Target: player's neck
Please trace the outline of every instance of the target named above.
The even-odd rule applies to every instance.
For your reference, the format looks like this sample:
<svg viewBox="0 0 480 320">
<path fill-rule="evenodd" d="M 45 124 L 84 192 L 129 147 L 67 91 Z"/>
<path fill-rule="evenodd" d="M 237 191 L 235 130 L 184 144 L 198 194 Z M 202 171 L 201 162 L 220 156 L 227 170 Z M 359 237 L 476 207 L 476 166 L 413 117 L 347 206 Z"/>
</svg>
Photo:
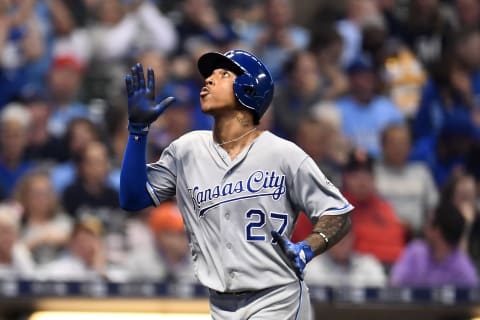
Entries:
<svg viewBox="0 0 480 320">
<path fill-rule="evenodd" d="M 253 122 L 253 118 L 243 112 L 235 112 L 227 115 L 215 118 L 213 133 L 213 137 L 214 141 L 228 152 L 232 156 L 238 154 L 244 147 L 249 145 L 259 134 L 257 128 Z"/>
</svg>

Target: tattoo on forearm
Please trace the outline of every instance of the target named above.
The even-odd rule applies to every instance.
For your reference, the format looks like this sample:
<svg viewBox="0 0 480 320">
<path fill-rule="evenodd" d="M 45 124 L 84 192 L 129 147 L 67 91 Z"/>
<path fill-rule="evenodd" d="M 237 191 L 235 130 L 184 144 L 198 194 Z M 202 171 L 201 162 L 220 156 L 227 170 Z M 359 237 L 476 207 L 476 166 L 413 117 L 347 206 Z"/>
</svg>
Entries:
<svg viewBox="0 0 480 320">
<path fill-rule="evenodd" d="M 306 240 L 310 243 L 315 254 L 319 254 L 325 251 L 329 248 L 336 244 L 339 241 L 347 234 L 351 227 L 350 215 L 348 214 L 336 215 L 332 215 L 324 216 L 320 217 L 313 229 L 316 233 L 312 233 Z M 328 248 L 327 247 L 323 238 L 317 232 L 322 232 L 328 239 Z"/>
</svg>

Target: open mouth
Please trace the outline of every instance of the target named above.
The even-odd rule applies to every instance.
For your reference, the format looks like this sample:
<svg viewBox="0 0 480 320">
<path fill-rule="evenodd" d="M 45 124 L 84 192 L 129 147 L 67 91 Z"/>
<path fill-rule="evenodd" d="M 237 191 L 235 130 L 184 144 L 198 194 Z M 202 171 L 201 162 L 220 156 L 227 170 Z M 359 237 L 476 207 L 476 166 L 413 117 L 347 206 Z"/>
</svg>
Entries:
<svg viewBox="0 0 480 320">
<path fill-rule="evenodd" d="M 203 87 L 200 92 L 200 97 L 204 97 L 210 93 L 207 87 Z"/>
</svg>

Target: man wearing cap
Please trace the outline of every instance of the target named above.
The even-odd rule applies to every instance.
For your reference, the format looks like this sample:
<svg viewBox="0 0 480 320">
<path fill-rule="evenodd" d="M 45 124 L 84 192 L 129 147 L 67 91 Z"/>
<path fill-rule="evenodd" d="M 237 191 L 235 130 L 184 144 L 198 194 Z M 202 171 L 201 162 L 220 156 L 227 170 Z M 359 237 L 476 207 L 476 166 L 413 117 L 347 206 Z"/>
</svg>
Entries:
<svg viewBox="0 0 480 320">
<path fill-rule="evenodd" d="M 381 151 L 380 141 L 381 133 L 386 126 L 393 123 L 403 123 L 404 119 L 402 114 L 389 98 L 378 94 L 379 84 L 375 68 L 371 60 L 365 57 L 361 57 L 354 61 L 348 66 L 347 71 L 349 77 L 350 89 L 350 94 L 347 96 L 338 100 L 337 103 L 342 115 L 342 126 L 344 135 L 349 139 L 353 146 L 369 153 L 376 158 L 380 157 Z"/>
<path fill-rule="evenodd" d="M 54 58 L 48 77 L 48 97 L 51 108 L 51 114 L 47 125 L 49 133 L 56 137 L 61 137 L 65 134 L 68 124 L 72 119 L 80 117 L 85 118 L 89 118 L 89 112 L 88 107 L 76 99 L 80 89 L 83 76 L 84 66 L 78 61 L 76 57 L 68 55 L 59 55 Z"/>
</svg>

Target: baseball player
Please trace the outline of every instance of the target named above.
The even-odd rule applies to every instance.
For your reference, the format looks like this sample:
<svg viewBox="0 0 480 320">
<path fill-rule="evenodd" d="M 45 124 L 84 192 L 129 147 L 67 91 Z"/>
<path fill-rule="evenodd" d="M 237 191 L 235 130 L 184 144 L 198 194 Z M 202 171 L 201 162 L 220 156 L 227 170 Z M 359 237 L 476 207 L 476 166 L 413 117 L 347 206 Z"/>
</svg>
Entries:
<svg viewBox="0 0 480 320">
<path fill-rule="evenodd" d="M 341 239 L 350 228 L 349 212 L 353 208 L 340 193 L 325 177 L 311 158 L 293 143 L 280 138 L 270 132 L 257 129 L 259 122 L 272 100 L 274 85 L 270 73 L 259 59 L 247 51 L 233 50 L 223 54 L 211 52 L 201 56 L 198 62 L 198 69 L 205 79 L 205 85 L 200 92 L 201 110 L 215 119 L 213 131 L 196 131 L 188 133 L 173 142 L 166 148 L 157 162 L 146 165 L 146 143 L 149 126 L 175 100 L 172 96 L 154 106 L 154 71 L 149 69 L 145 80 L 142 64 L 135 65 L 126 79 L 129 119 L 129 135 L 121 171 L 120 201 L 123 208 L 132 211 L 155 205 L 175 196 L 182 214 L 189 239 L 195 272 L 200 282 L 210 289 L 210 306 L 213 319 L 311 319 L 308 290 L 303 281 L 303 269 L 314 256 L 322 253 Z M 293 243 L 288 240 L 300 211 L 304 211 L 314 223 L 314 231 L 303 242 Z"/>
</svg>

